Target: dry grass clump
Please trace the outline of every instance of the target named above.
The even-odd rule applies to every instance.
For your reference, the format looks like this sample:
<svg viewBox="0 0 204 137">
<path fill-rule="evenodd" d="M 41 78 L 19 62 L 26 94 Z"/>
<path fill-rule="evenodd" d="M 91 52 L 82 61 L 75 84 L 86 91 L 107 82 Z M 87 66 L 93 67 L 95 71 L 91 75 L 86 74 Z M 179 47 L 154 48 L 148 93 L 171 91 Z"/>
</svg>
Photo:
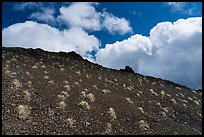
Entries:
<svg viewBox="0 0 204 137">
<path fill-rule="evenodd" d="M 166 114 L 163 110 L 162 112 L 158 113 L 164 117 L 166 117 Z"/>
<path fill-rule="evenodd" d="M 65 109 L 66 105 L 67 104 L 63 101 L 62 101 L 58 104 L 58 108 L 61 109 Z"/>
<path fill-rule="evenodd" d="M 148 124 L 145 120 L 141 120 L 137 123 L 139 124 L 139 128 L 143 130 L 148 130 L 150 128 Z"/>
<path fill-rule="evenodd" d="M 100 80 L 103 78 L 100 76 L 97 78 Z"/>
<path fill-rule="evenodd" d="M 144 111 L 142 107 L 138 107 L 139 110 L 143 113 L 144 113 Z"/>
<path fill-rule="evenodd" d="M 160 102 L 159 102 L 154 105 L 161 107 L 162 107 Z"/>
<path fill-rule="evenodd" d="M 165 95 L 165 93 L 163 89 L 161 92 L 161 97 L 163 98 Z"/>
<path fill-rule="evenodd" d="M 49 72 L 45 71 L 43 72 L 46 74 Z"/>
<path fill-rule="evenodd" d="M 157 93 L 153 91 L 155 90 L 151 89 L 150 90 L 151 94 L 157 96 Z"/>
<path fill-rule="evenodd" d="M 55 81 L 51 80 L 47 82 L 50 84 L 54 84 L 54 82 Z"/>
<path fill-rule="evenodd" d="M 166 107 L 165 107 L 161 109 L 163 110 L 163 111 L 167 113 L 169 112 L 168 108 Z"/>
<path fill-rule="evenodd" d="M 70 116 L 67 120 L 66 118 L 66 123 L 70 126 L 72 127 L 76 122 L 76 120 L 71 117 Z"/>
<path fill-rule="evenodd" d="M 42 65 L 41 68 L 46 68 L 45 65 Z"/>
<path fill-rule="evenodd" d="M 65 85 L 64 88 L 68 91 L 70 91 L 71 87 L 70 89 L 70 85 Z"/>
<path fill-rule="evenodd" d="M 80 82 L 74 82 L 74 85 L 79 86 L 80 86 L 79 83 Z"/>
<path fill-rule="evenodd" d="M 107 94 L 107 93 L 111 93 L 111 91 L 109 90 L 102 90 L 102 93 Z"/>
<path fill-rule="evenodd" d="M 65 96 L 65 97 L 69 97 L 69 94 L 67 92 L 63 91 L 62 92 L 61 94 Z"/>
<path fill-rule="evenodd" d="M 111 123 L 108 122 L 106 125 L 105 130 L 105 134 L 110 134 L 112 131 L 112 127 Z"/>
<path fill-rule="evenodd" d="M 187 108 L 187 105 L 186 104 L 182 104 L 182 106 Z"/>
<path fill-rule="evenodd" d="M 86 92 L 84 91 L 83 90 L 80 94 L 80 96 L 85 97 L 86 96 Z"/>
<path fill-rule="evenodd" d="M 106 113 L 108 113 L 110 118 L 113 120 L 117 119 L 116 118 L 116 114 L 113 108 L 109 108 L 108 112 Z"/>
<path fill-rule="evenodd" d="M 68 84 L 70 83 L 66 80 L 62 83 L 67 84 Z"/>
<path fill-rule="evenodd" d="M 126 98 L 126 99 L 129 104 L 133 104 L 133 101 L 130 100 L 130 98 Z"/>
<path fill-rule="evenodd" d="M 29 88 L 32 86 L 32 82 L 31 81 L 27 81 L 27 84 Z"/>
<path fill-rule="evenodd" d="M 170 102 L 174 104 L 178 104 L 177 103 L 175 99 L 171 99 Z"/>
<path fill-rule="evenodd" d="M 58 98 L 63 101 L 68 97 L 69 97 L 69 94 L 67 92 L 63 91 L 62 90 L 61 94 L 58 95 Z"/>
<path fill-rule="evenodd" d="M 19 80 L 15 79 L 14 79 L 12 83 L 12 87 L 10 87 L 14 90 L 16 90 L 20 88 L 21 86 L 22 88 L 22 84 Z"/>
<path fill-rule="evenodd" d="M 53 116 L 54 114 L 54 110 L 49 107 L 48 110 L 49 115 Z"/>
<path fill-rule="evenodd" d="M 30 108 L 26 105 L 19 105 L 17 109 L 17 113 L 19 118 L 24 120 L 27 119 L 30 113 Z"/>
<path fill-rule="evenodd" d="M 170 94 L 166 94 L 166 96 L 170 98 L 172 96 Z"/>
<path fill-rule="evenodd" d="M 17 73 L 15 72 L 11 72 L 10 75 L 11 77 L 15 77 Z"/>
<path fill-rule="evenodd" d="M 49 77 L 48 76 L 44 76 L 44 79 L 49 79 Z"/>
<path fill-rule="evenodd" d="M 77 71 L 76 74 L 80 75 L 81 74 L 80 71 Z"/>
<path fill-rule="evenodd" d="M 192 101 L 194 100 L 190 97 L 187 98 L 191 101 Z"/>
<path fill-rule="evenodd" d="M 198 93 L 194 90 L 192 90 L 192 93 L 196 94 Z"/>
<path fill-rule="evenodd" d="M 95 98 L 93 94 L 92 93 L 88 93 L 90 94 L 85 95 L 85 99 L 86 98 L 92 102 L 96 101 L 95 100 Z"/>
<path fill-rule="evenodd" d="M 90 108 L 90 104 L 89 106 L 88 102 L 84 101 L 82 101 L 77 105 L 80 107 L 86 110 L 89 110 Z"/>
<path fill-rule="evenodd" d="M 12 72 L 8 70 L 7 70 L 3 72 L 5 73 L 4 74 L 8 75 Z"/>
<path fill-rule="evenodd" d="M 26 101 L 30 101 L 31 99 L 31 95 L 27 90 L 23 92 L 24 94 L 24 98 Z"/>
<path fill-rule="evenodd" d="M 60 68 L 61 72 L 62 71 L 66 70 L 64 68 Z"/>
<path fill-rule="evenodd" d="M 64 96 L 66 95 L 63 95 L 59 94 L 58 97 L 59 99 L 64 101 L 66 97 Z"/>
<path fill-rule="evenodd" d="M 99 88 L 95 85 L 92 86 L 92 87 L 97 90 Z"/>
<path fill-rule="evenodd" d="M 180 87 L 176 87 L 177 90 L 181 90 L 181 88 Z"/>
<path fill-rule="evenodd" d="M 37 69 L 37 66 L 35 65 L 31 68 L 36 69 Z"/>
<path fill-rule="evenodd" d="M 27 74 L 29 77 L 30 73 L 28 71 L 24 74 Z"/>
<path fill-rule="evenodd" d="M 197 101 L 195 101 L 193 102 L 197 105 L 199 105 L 201 104 Z"/>
<path fill-rule="evenodd" d="M 181 93 L 177 93 L 182 97 L 183 97 L 185 96 Z"/>
</svg>

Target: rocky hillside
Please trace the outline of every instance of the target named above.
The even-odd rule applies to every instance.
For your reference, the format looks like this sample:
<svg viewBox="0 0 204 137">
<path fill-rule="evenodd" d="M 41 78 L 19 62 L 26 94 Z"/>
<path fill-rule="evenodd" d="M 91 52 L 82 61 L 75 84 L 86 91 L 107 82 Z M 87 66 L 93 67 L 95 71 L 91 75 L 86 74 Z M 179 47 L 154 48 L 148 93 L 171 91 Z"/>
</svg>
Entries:
<svg viewBox="0 0 204 137">
<path fill-rule="evenodd" d="M 75 134 L 136 134 L 134 135 L 142 134 L 155 135 L 159 134 L 166 135 L 174 135 L 178 134 L 183 135 L 197 134 L 202 135 L 202 90 L 193 90 L 172 82 L 142 75 L 135 73 L 129 73 L 122 71 L 106 68 L 83 59 L 79 55 L 74 52 L 66 53 L 62 52 L 58 53 L 44 51 L 40 49 L 6 48 L 2 48 L 2 134 L 10 135 L 11 134 L 47 134 L 51 135 L 58 134 L 62 135 Z"/>
</svg>

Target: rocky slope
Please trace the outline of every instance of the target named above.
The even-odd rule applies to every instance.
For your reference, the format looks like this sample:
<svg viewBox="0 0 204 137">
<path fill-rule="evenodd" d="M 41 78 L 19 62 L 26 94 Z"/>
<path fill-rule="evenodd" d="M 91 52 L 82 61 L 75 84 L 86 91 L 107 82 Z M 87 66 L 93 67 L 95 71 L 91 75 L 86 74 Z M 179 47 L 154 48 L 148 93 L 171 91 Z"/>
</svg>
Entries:
<svg viewBox="0 0 204 137">
<path fill-rule="evenodd" d="M 66 53 L 62 52 L 58 53 L 44 51 L 40 49 L 6 48 L 2 47 L 2 134 L 47 134 L 51 135 L 56 134 L 64 135 L 73 134 L 141 134 L 155 135 L 159 134 L 166 135 L 180 134 L 182 135 L 197 134 L 202 135 L 202 90 L 193 90 L 172 82 L 142 75 L 135 73 L 129 73 L 117 70 L 105 68 L 99 65 L 91 63 L 84 59 L 74 52 Z"/>
</svg>

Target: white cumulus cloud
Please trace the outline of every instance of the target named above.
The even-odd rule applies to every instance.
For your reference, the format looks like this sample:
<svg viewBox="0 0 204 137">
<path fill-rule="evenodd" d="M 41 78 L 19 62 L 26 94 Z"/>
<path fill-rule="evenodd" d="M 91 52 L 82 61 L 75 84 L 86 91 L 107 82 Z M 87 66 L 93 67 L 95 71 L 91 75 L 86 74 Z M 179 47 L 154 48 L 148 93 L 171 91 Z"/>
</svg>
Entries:
<svg viewBox="0 0 204 137">
<path fill-rule="evenodd" d="M 113 68 L 124 68 L 125 65 L 130 65 L 136 72 L 148 75 L 159 77 L 180 83 L 180 84 L 187 85 L 192 88 L 201 88 L 202 84 L 202 17 L 193 17 L 195 18 L 180 19 L 173 23 L 169 22 L 163 22 L 159 23 L 151 29 L 149 37 L 143 36 L 137 34 L 127 39 L 120 42 L 116 42 L 112 44 L 107 44 L 104 49 L 99 50 L 96 55 L 96 62 L 105 66 Z"/>
<path fill-rule="evenodd" d="M 132 28 L 130 26 L 129 22 L 124 18 L 120 18 L 116 17 L 109 13 L 105 12 L 104 11 L 102 15 L 104 18 L 102 25 L 103 23 L 103 27 L 105 27 L 111 34 L 115 34 L 117 32 L 122 35 L 126 33 L 130 33 L 132 32 Z"/>
<path fill-rule="evenodd" d="M 92 6 L 96 3 L 82 2 L 73 3 L 69 6 L 68 7 L 64 7 L 64 6 L 60 8 L 60 15 L 58 17 L 59 20 L 69 24 L 72 28 L 72 26 L 77 27 L 81 27 L 85 29 L 94 30 L 99 30 L 101 29 L 100 18 L 100 13 L 96 11 L 94 6 Z"/>
<path fill-rule="evenodd" d="M 82 29 L 80 28 L 74 27 L 70 29 L 66 30 L 59 30 L 46 24 L 42 24 L 35 22 L 31 21 L 27 21 L 23 23 L 17 23 L 10 26 L 2 30 L 2 45 L 5 47 L 15 47 L 36 48 L 41 48 L 48 51 L 64 51 L 66 52 L 71 51 L 75 51 L 82 55 L 83 56 L 87 56 L 87 52 L 91 52 L 92 50 L 96 50 L 98 49 L 100 45 L 99 41 L 95 36 L 91 35 L 90 35 Z"/>
<path fill-rule="evenodd" d="M 98 3 L 86 2 L 75 2 L 77 3 L 73 3 L 69 6 L 64 6 L 60 8 L 60 14 L 57 18 L 58 20 L 58 22 L 66 24 L 71 27 L 80 27 L 86 30 L 97 31 L 104 29 L 107 29 L 110 34 L 113 34 L 118 33 L 122 35 L 126 33 L 130 33 L 132 32 L 132 28 L 130 27 L 130 23 L 124 18 L 119 18 L 115 16 L 110 13 L 104 11 L 102 12 L 97 12 L 95 6 L 99 4 Z"/>
</svg>

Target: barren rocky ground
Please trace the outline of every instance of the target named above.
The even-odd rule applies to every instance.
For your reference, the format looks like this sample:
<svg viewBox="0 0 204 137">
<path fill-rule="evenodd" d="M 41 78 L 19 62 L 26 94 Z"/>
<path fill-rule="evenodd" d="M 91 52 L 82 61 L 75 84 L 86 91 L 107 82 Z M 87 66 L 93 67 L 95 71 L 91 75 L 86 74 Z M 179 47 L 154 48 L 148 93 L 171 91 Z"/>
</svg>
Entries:
<svg viewBox="0 0 204 137">
<path fill-rule="evenodd" d="M 202 135 L 202 90 L 194 90 L 178 84 L 169 81 L 146 76 L 135 73 L 129 73 L 117 70 L 105 68 L 99 65 L 95 64 L 83 59 L 77 54 L 73 52 L 67 53 L 62 52 L 58 53 L 44 51 L 40 49 L 6 48 L 2 47 L 2 134 L 11 135 L 32 134 L 36 135 L 46 134 L 51 135 L 58 134 L 62 135 L 77 134 L 83 135 L 84 134 L 131 134 L 138 135 L 142 134 L 153 135 Z"/>
</svg>

